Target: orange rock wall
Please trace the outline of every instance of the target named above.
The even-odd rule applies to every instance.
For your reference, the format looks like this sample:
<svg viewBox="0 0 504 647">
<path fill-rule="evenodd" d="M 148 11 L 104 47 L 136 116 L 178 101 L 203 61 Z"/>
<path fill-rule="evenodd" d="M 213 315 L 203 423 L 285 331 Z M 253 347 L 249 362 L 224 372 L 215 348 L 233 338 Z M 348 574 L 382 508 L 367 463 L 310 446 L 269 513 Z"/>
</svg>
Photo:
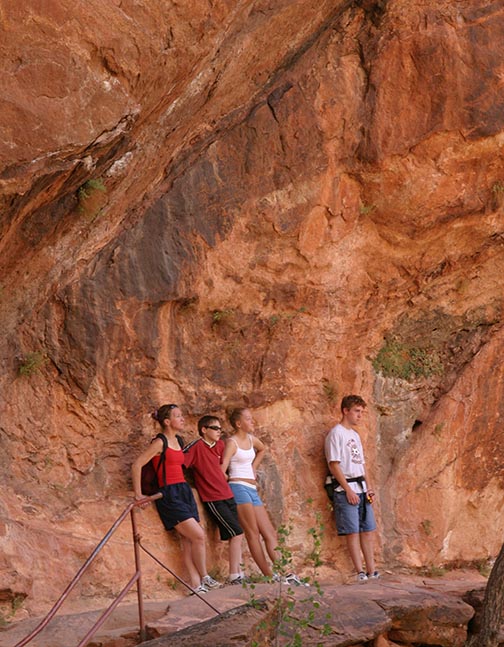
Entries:
<svg viewBox="0 0 504 647">
<path fill-rule="evenodd" d="M 131 460 L 154 432 L 149 412 L 161 402 L 179 402 L 187 416 L 188 439 L 194 435 L 198 417 L 210 411 L 222 416 L 227 405 L 247 403 L 270 452 L 262 470 L 263 494 L 276 525 L 293 523 L 289 536 L 297 571 L 309 574 L 310 529 L 325 524 L 321 557 L 344 578 L 350 573 L 346 551 L 334 532 L 322 484 L 325 468 L 322 452 L 324 435 L 338 417 L 338 401 L 348 392 L 361 392 L 370 404 L 362 433 L 377 494 L 379 560 L 383 567 L 426 566 L 494 557 L 501 545 L 503 472 L 500 451 L 503 250 L 502 63 L 499 47 L 504 35 L 504 9 L 496 2 L 348 2 L 268 1 L 193 3 L 67 3 L 62 0 L 46 4 L 5 2 L 2 11 L 0 145 L 0 308 L 2 357 L 0 550 L 2 600 L 27 595 L 24 606 L 32 612 L 49 607 L 129 499 Z M 121 589 L 132 551 L 127 524 L 77 593 L 91 603 Z M 142 534 L 173 568 L 183 571 L 177 544 L 161 530 L 154 509 L 141 513 Z M 165 572 L 146 564 L 147 594 L 165 596 L 170 592 Z M 210 541 L 209 565 L 226 576 L 225 548 Z M 30 358 L 36 363 L 30 376 L 21 373 Z"/>
</svg>

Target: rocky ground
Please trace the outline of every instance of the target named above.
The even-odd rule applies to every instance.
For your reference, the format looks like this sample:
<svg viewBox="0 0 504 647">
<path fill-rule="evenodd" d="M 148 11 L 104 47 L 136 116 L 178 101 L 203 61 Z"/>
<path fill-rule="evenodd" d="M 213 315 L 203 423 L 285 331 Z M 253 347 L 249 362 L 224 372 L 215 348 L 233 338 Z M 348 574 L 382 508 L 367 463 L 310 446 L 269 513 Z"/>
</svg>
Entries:
<svg viewBox="0 0 504 647">
<path fill-rule="evenodd" d="M 283 623 L 278 631 L 277 603 L 279 596 L 279 585 L 261 584 L 244 587 L 230 586 L 208 593 L 205 598 L 220 614 L 203 601 L 192 595 L 169 601 L 146 602 L 146 612 L 149 640 L 143 643 L 147 647 L 186 647 L 271 645 L 276 633 L 280 634 L 280 645 L 286 645 L 296 632 L 302 633 L 302 645 L 388 647 L 394 645 L 433 645 L 445 647 L 462 647 L 466 638 L 467 626 L 474 614 L 474 608 L 466 601 L 479 597 L 468 592 L 483 591 L 486 581 L 477 571 L 451 571 L 441 577 L 423 577 L 419 575 L 385 573 L 381 580 L 360 584 L 333 584 L 329 581 L 321 582 L 321 596 L 314 587 L 281 588 L 283 599 L 292 603 L 291 619 Z M 59 617 L 29 644 L 38 647 L 70 647 L 78 644 L 99 613 L 95 611 Z M 94 647 L 132 647 L 138 642 L 138 612 L 135 604 L 125 604 L 118 609 L 90 643 Z M 14 647 L 39 623 L 36 618 L 16 623 L 0 633 L 0 644 L 4 647 Z"/>
</svg>

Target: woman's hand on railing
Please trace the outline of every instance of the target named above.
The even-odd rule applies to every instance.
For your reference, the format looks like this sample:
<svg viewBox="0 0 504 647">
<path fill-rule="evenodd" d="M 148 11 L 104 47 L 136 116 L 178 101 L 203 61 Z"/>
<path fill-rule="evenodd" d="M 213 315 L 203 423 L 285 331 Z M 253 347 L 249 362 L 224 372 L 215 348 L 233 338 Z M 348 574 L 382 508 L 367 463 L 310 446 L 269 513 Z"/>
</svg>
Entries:
<svg viewBox="0 0 504 647">
<path fill-rule="evenodd" d="M 150 502 L 149 497 L 147 497 L 143 495 L 135 495 L 134 497 L 136 505 L 135 506 L 136 509 L 142 509 L 146 507 Z"/>
<path fill-rule="evenodd" d="M 162 498 L 161 491 L 151 496 L 141 495 L 134 495 L 135 504 L 135 508 L 140 509 L 144 508 L 157 499 Z"/>
</svg>

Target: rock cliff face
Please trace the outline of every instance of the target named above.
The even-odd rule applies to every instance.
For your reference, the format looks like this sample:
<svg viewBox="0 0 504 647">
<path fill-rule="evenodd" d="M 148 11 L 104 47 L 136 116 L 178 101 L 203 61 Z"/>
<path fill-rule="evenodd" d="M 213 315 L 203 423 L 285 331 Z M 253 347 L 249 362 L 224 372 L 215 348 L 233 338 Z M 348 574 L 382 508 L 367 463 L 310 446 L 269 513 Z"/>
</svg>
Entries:
<svg viewBox="0 0 504 647">
<path fill-rule="evenodd" d="M 383 0 L 337 1 L 280 0 L 189 2 L 42 3 L 5 1 L 1 13 L 0 205 L 1 438 L 0 567 L 3 600 L 9 605 L 26 596 L 25 607 L 34 612 L 51 604 L 129 500 L 131 460 L 154 432 L 149 412 L 162 402 L 179 402 L 187 416 L 189 440 L 199 416 L 210 411 L 222 416 L 230 404 L 250 405 L 269 452 L 262 474 L 263 494 L 276 524 L 293 522 L 289 537 L 298 571 L 306 569 L 310 528 L 324 522 L 323 559 L 346 576 L 348 557 L 335 534 L 321 483 L 326 472 L 321 448 L 344 393 L 359 392 L 370 402 L 362 432 L 377 496 L 380 562 L 386 566 L 425 566 L 488 559 L 500 549 L 502 524 L 504 383 L 502 378 L 504 241 L 504 110 L 503 73 L 504 8 L 500 2 Z M 125 528 L 83 584 L 80 596 L 106 596 L 121 589 L 132 555 L 129 528 Z M 164 534 L 152 509 L 141 516 L 142 535 L 175 568 L 183 571 L 176 542 Z M 165 595 L 167 581 L 146 564 L 147 593 Z M 225 570 L 223 547 L 212 542 L 209 562 Z"/>
</svg>

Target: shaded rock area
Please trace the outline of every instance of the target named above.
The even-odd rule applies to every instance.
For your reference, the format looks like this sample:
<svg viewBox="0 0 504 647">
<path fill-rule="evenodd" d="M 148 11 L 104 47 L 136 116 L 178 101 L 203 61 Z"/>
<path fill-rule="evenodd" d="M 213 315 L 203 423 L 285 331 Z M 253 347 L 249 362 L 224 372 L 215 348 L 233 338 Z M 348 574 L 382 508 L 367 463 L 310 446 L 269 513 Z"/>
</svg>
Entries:
<svg viewBox="0 0 504 647">
<path fill-rule="evenodd" d="M 192 596 L 172 600 L 167 604 L 147 605 L 148 640 L 143 643 L 146 647 L 177 646 L 195 647 L 272 645 L 278 632 L 281 645 L 293 639 L 296 632 L 301 633 L 303 645 L 323 645 L 329 647 L 409 645 L 430 645 L 440 647 L 462 647 L 467 636 L 467 626 L 474 614 L 474 608 L 464 600 L 478 595 L 485 585 L 485 579 L 474 571 L 451 572 L 440 578 L 423 578 L 417 575 L 384 575 L 383 579 L 363 584 L 336 585 L 326 582 L 321 583 L 322 596 L 312 587 L 281 588 L 283 599 L 291 603 L 289 618 L 278 624 L 279 585 L 259 584 L 245 587 L 229 586 L 208 593 L 204 598 L 222 614 L 218 616 L 204 601 Z M 122 605 L 90 644 L 94 647 L 132 647 L 138 640 L 137 610 L 134 605 Z M 33 644 L 39 647 L 68 647 L 77 642 L 95 614 L 60 617 L 52 629 L 48 628 Z M 2 647 L 12 647 L 34 621 L 17 623 L 1 635 Z"/>
</svg>

